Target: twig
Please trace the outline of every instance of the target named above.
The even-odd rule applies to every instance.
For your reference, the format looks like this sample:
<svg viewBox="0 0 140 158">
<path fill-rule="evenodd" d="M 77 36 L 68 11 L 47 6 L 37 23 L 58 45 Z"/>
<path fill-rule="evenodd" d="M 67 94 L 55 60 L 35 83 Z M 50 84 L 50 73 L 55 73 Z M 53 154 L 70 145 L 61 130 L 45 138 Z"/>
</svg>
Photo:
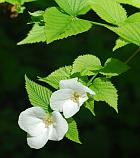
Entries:
<svg viewBox="0 0 140 158">
<path fill-rule="evenodd" d="M 140 47 L 127 59 L 124 63 L 126 64 L 130 62 L 138 53 L 139 51 L 140 53 Z"/>
</svg>

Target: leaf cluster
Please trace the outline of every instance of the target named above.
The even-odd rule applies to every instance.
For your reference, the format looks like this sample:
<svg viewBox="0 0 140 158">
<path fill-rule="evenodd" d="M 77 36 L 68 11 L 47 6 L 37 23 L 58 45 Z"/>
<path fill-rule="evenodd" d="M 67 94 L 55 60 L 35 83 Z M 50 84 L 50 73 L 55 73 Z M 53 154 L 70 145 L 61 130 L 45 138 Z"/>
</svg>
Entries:
<svg viewBox="0 0 140 158">
<path fill-rule="evenodd" d="M 140 1 L 136 0 L 80 0 L 55 0 L 58 6 L 54 7 L 47 8 L 45 11 L 41 11 L 41 17 L 39 13 L 40 11 L 35 12 L 31 14 L 32 19 L 38 19 L 37 21 L 33 20 L 32 22 L 34 23 L 32 28 L 25 39 L 24 39 L 18 43 L 19 45 L 39 42 L 43 42 L 50 43 L 56 40 L 59 40 L 74 35 L 85 32 L 89 30 L 96 25 L 104 27 L 114 32 L 119 36 L 113 49 L 113 51 L 126 45 L 132 43 L 140 46 L 140 12 L 134 13 L 133 15 L 127 16 L 127 12 L 121 4 L 126 4 L 131 5 L 135 7 L 140 8 Z M 98 23 L 94 21 L 85 20 L 80 18 L 79 16 L 87 13 L 89 10 L 93 10 L 99 17 L 105 21 L 105 23 Z M 43 25 L 39 23 L 43 21 Z"/>
<path fill-rule="evenodd" d="M 130 68 L 125 64 L 117 59 L 111 58 L 108 59 L 102 67 L 100 60 L 96 56 L 88 54 L 88 55 L 79 56 L 73 63 L 72 65 L 63 67 L 53 72 L 49 75 L 46 77 L 39 77 L 39 79 L 38 80 L 43 82 L 49 85 L 54 89 L 59 89 L 59 82 L 62 80 L 69 79 L 74 77 L 78 77 L 79 81 L 83 84 L 87 86 L 94 91 L 95 91 L 96 95 L 94 96 L 89 96 L 89 100 L 85 102 L 84 107 L 88 109 L 95 117 L 94 108 L 94 102 L 97 101 L 104 101 L 118 112 L 118 107 L 117 109 L 118 101 L 118 96 L 117 91 L 115 87 L 111 82 L 110 78 L 114 76 L 117 76 L 126 71 Z M 28 95 L 30 101 L 33 106 L 39 106 L 43 108 L 46 112 L 51 112 L 50 103 L 50 97 L 52 93 L 53 92 L 46 87 L 40 85 L 32 81 L 26 76 L 25 75 L 26 87 L 26 88 Z M 79 139 L 79 135 L 76 122 L 73 118 L 69 118 L 71 119 L 67 119 L 67 121 L 69 125 L 69 129 L 67 133 L 66 132 L 66 137 L 71 140 L 78 143 L 81 143 Z"/>
</svg>

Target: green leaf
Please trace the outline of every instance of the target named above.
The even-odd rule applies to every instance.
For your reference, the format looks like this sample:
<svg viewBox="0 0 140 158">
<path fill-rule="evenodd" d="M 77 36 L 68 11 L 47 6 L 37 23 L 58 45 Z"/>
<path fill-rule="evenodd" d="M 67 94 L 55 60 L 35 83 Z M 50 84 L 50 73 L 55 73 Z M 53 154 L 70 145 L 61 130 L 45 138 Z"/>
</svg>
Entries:
<svg viewBox="0 0 140 158">
<path fill-rule="evenodd" d="M 85 107 L 89 110 L 90 110 L 90 111 L 95 117 L 94 108 L 94 100 L 89 100 L 85 103 Z"/>
<path fill-rule="evenodd" d="M 114 51 L 129 44 L 131 43 L 121 38 L 118 38 L 116 41 L 115 45 L 113 49 L 113 51 Z"/>
<path fill-rule="evenodd" d="M 29 12 L 30 15 L 34 17 L 42 17 L 44 13 L 44 11 L 40 10 L 33 12 Z"/>
<path fill-rule="evenodd" d="M 33 21 L 29 23 L 38 23 L 43 25 L 44 24 L 44 20 L 43 15 L 44 15 L 44 11 L 40 10 L 36 11 L 31 13 L 30 11 L 29 13 L 31 16 L 31 21 Z"/>
<path fill-rule="evenodd" d="M 131 23 L 140 22 L 140 12 L 136 12 L 138 13 L 135 13 L 129 16 L 125 21 L 125 23 Z"/>
<path fill-rule="evenodd" d="M 116 0 L 117 2 L 131 5 L 135 7 L 140 8 L 140 0 Z"/>
<path fill-rule="evenodd" d="M 20 4 L 20 0 L 6 0 L 3 2 L 7 2 L 14 5 L 15 4 Z M 3 1 L 4 0 L 2 0 L 2 1 Z"/>
<path fill-rule="evenodd" d="M 96 72 L 102 68 L 100 60 L 95 56 L 93 55 L 82 55 L 84 56 L 80 56 L 76 59 L 75 60 L 73 64 L 72 74 L 79 72 L 80 72 L 82 76 L 90 75 L 94 75 Z"/>
<path fill-rule="evenodd" d="M 59 82 L 62 80 L 69 79 L 71 75 L 71 70 L 72 70 L 71 66 L 67 66 L 65 67 L 59 68 L 59 69 L 53 72 L 48 76 L 44 78 L 39 78 L 39 80 L 47 83 L 56 89 L 60 88 L 59 87 Z"/>
<path fill-rule="evenodd" d="M 102 74 L 110 77 L 115 76 L 117 76 L 125 72 L 129 69 L 129 66 L 124 63 L 121 61 L 117 59 L 113 58 L 109 58 L 105 63 L 104 68 L 99 72 Z"/>
<path fill-rule="evenodd" d="M 114 0 L 88 0 L 89 4 L 94 11 L 104 20 L 108 22 L 116 25 L 120 25 L 127 17 L 127 15 L 125 9 L 118 3 Z"/>
<path fill-rule="evenodd" d="M 93 83 L 90 87 L 94 92 L 95 90 L 96 95 L 93 97 L 95 101 L 105 101 L 107 103 L 118 112 L 117 106 L 118 98 L 117 91 L 115 87 L 113 85 L 108 79 L 104 78 L 96 78 L 93 82 Z"/>
<path fill-rule="evenodd" d="M 25 78 L 26 84 L 26 88 L 28 95 L 30 101 L 33 106 L 39 106 L 43 108 L 44 110 L 48 112 L 49 108 L 50 101 L 50 97 L 52 93 L 50 90 L 45 87 L 42 86 L 28 79 L 26 75 Z"/>
<path fill-rule="evenodd" d="M 111 30 L 115 32 L 117 34 L 122 38 L 127 41 L 131 43 L 133 43 L 139 46 L 140 46 L 140 12 L 138 13 L 136 13 L 128 17 L 122 25 L 118 27 L 116 27 L 104 26 Z"/>
<path fill-rule="evenodd" d="M 33 27 L 28 34 L 27 37 L 18 43 L 17 44 L 19 45 L 28 44 L 40 42 L 45 42 L 46 41 L 46 37 L 44 29 L 44 26 L 41 26 L 37 23 L 33 25 Z"/>
<path fill-rule="evenodd" d="M 31 2 L 36 0 L 0 0 L 0 4 L 2 2 L 7 2 L 14 5 L 17 4 L 18 5 L 22 5 L 27 2 Z"/>
<path fill-rule="evenodd" d="M 45 25 L 45 29 L 47 41 L 47 43 L 50 43 L 56 40 L 63 39 L 63 38 L 67 38 L 69 36 L 76 35 L 83 32 L 88 31 L 92 26 L 91 22 L 89 22 L 89 21 L 76 18 L 77 17 L 70 16 L 59 11 L 57 8 L 53 7 L 46 10 L 44 16 Z"/>
<path fill-rule="evenodd" d="M 6 1 L 4 0 L 0 0 L 0 3 L 4 3 Z"/>
<path fill-rule="evenodd" d="M 21 0 L 22 3 L 28 2 L 32 2 L 37 0 Z"/>
<path fill-rule="evenodd" d="M 76 122 L 75 121 L 73 118 L 70 118 L 67 120 L 69 128 L 68 126 L 68 132 L 66 133 L 66 137 L 70 140 L 80 144 L 82 144 L 79 139 L 79 135 Z"/>
<path fill-rule="evenodd" d="M 20 5 L 16 7 L 16 12 L 19 13 L 19 14 L 24 12 L 25 8 L 26 7 Z"/>
<path fill-rule="evenodd" d="M 122 38 L 131 43 L 133 43 L 139 46 L 140 46 L 140 22 L 134 22 L 132 23 L 127 23 L 119 27 L 108 27 L 109 29 L 113 31 L 117 34 Z"/>
<path fill-rule="evenodd" d="M 87 3 L 87 0 L 55 0 L 56 2 L 64 11 L 70 15 L 75 16 L 82 14 L 84 14 L 88 12 L 90 8 Z"/>
</svg>

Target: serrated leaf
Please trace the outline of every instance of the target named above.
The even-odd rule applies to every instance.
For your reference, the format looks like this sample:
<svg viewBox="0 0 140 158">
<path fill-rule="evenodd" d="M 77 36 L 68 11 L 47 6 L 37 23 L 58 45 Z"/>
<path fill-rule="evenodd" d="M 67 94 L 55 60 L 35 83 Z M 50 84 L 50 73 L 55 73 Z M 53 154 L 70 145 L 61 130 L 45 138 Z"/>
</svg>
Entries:
<svg viewBox="0 0 140 158">
<path fill-rule="evenodd" d="M 88 12 L 90 8 L 88 5 L 87 0 L 55 0 L 58 5 L 67 13 L 70 15 L 75 16 L 82 14 L 84 14 Z"/>
<path fill-rule="evenodd" d="M 138 13 L 135 13 L 129 16 L 125 21 L 125 23 L 132 23 L 139 22 L 140 24 L 140 12 L 136 12 Z"/>
<path fill-rule="evenodd" d="M 95 101 L 105 101 L 107 103 L 113 108 L 117 111 L 118 111 L 117 106 L 118 98 L 117 91 L 115 87 L 113 85 L 108 79 L 104 78 L 96 78 L 93 82 L 91 86 L 89 87 L 97 94 L 93 97 Z"/>
<path fill-rule="evenodd" d="M 117 27 L 113 27 L 105 26 L 109 29 L 115 32 L 116 33 L 122 38 L 130 43 L 133 43 L 139 46 L 140 46 L 140 12 L 136 13 L 128 17 L 121 26 Z"/>
<path fill-rule="evenodd" d="M 135 22 L 131 23 L 126 23 L 121 26 L 117 27 L 108 27 L 109 29 L 113 31 L 117 34 L 122 38 L 131 43 L 133 43 L 139 46 L 140 46 L 140 22 Z"/>
<path fill-rule="evenodd" d="M 80 140 L 79 139 L 79 135 L 76 122 L 75 121 L 73 118 L 70 118 L 67 120 L 68 124 L 68 132 L 66 134 L 66 138 L 68 138 L 68 139 L 77 143 L 82 144 Z"/>
<path fill-rule="evenodd" d="M 45 27 L 46 36 L 47 40 L 47 43 L 50 43 L 56 40 L 63 39 L 63 38 L 67 38 L 69 36 L 76 35 L 83 32 L 87 31 L 91 28 L 92 24 L 89 21 L 76 18 L 77 17 L 70 16 L 59 11 L 57 8 L 53 7 L 46 10 L 44 15 Z"/>
<path fill-rule="evenodd" d="M 94 108 L 94 100 L 89 100 L 85 103 L 85 107 L 89 110 L 90 110 L 90 111 L 95 117 Z"/>
<path fill-rule="evenodd" d="M 129 66 L 124 63 L 121 61 L 117 59 L 113 58 L 109 58 L 105 63 L 104 68 L 99 72 L 102 74 L 110 77 L 115 76 L 117 76 L 125 72 L 129 69 Z"/>
<path fill-rule="evenodd" d="M 26 88 L 28 95 L 30 101 L 33 106 L 39 106 L 43 108 L 44 110 L 48 112 L 49 108 L 50 101 L 50 97 L 52 93 L 50 90 L 45 87 L 42 86 L 28 79 L 26 75 L 25 78 L 26 84 Z"/>
<path fill-rule="evenodd" d="M 45 26 L 41 26 L 37 23 L 35 23 L 25 39 L 24 39 L 18 43 L 17 44 L 19 45 L 28 44 L 41 42 L 45 42 L 46 41 L 46 37 L 45 32 L 44 30 Z"/>
<path fill-rule="evenodd" d="M 87 76 L 93 75 L 99 70 L 102 68 L 100 60 L 95 56 L 93 55 L 82 55 L 84 56 L 80 56 L 76 59 L 75 60 L 73 64 L 72 74 L 75 73 L 80 72 L 82 76 L 84 76 L 89 75 Z"/>
<path fill-rule="evenodd" d="M 88 0 L 88 2 L 92 9 L 104 20 L 112 24 L 119 25 L 127 18 L 127 15 L 125 9 L 118 3 L 114 0 Z"/>
<path fill-rule="evenodd" d="M 71 75 L 71 70 L 72 70 L 71 66 L 68 66 L 60 68 L 59 69 L 53 72 L 48 76 L 44 78 L 39 78 L 39 80 L 47 83 L 56 89 L 60 88 L 59 87 L 59 83 L 60 81 L 65 79 L 69 79 Z"/>
<path fill-rule="evenodd" d="M 114 51 L 129 44 L 131 43 L 121 38 L 118 38 L 116 41 L 115 45 L 113 49 L 113 51 Z"/>
<path fill-rule="evenodd" d="M 140 0 L 116 0 L 117 2 L 126 4 L 131 5 L 135 7 L 140 8 Z"/>
</svg>

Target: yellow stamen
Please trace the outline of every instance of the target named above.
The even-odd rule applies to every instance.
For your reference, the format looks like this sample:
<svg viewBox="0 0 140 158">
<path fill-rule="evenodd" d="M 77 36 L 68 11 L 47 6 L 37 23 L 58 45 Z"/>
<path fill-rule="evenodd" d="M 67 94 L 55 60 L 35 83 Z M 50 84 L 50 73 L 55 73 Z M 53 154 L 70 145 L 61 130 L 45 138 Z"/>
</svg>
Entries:
<svg viewBox="0 0 140 158">
<path fill-rule="evenodd" d="M 76 102 L 76 104 L 79 100 L 80 94 L 79 96 L 78 92 L 74 92 L 71 98 L 73 102 Z"/>
<path fill-rule="evenodd" d="M 53 124 L 54 122 L 54 121 L 52 116 L 46 116 L 43 120 L 44 124 L 45 122 L 45 127 L 47 127 Z"/>
</svg>

